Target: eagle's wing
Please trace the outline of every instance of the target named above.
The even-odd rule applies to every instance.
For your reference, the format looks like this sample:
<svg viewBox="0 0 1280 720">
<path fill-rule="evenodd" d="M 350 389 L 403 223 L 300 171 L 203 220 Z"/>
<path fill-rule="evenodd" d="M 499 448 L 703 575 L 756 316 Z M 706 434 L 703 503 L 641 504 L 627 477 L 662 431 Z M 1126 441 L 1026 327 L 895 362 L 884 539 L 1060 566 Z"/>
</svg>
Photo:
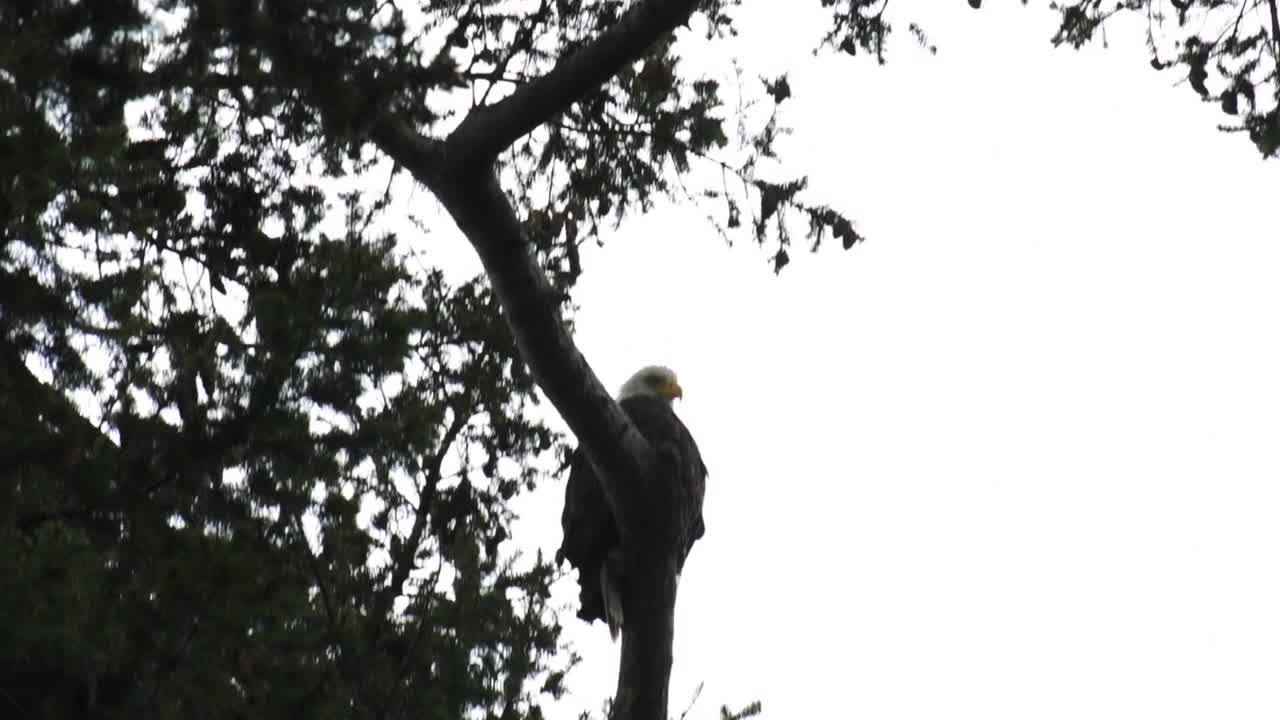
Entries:
<svg viewBox="0 0 1280 720">
<path fill-rule="evenodd" d="M 566 488 L 565 503 L 561 519 L 563 538 L 556 562 L 568 561 L 579 572 L 580 600 L 579 617 L 589 622 L 595 619 L 605 620 L 601 589 L 597 579 L 609 549 L 618 543 L 616 526 L 593 467 L 580 449 L 574 453 Z"/>
<path fill-rule="evenodd" d="M 596 619 L 605 620 L 604 599 L 598 578 L 611 550 L 619 545 L 617 526 L 594 469 L 580 448 L 574 454 L 566 487 L 565 503 L 561 519 L 563 538 L 557 557 L 558 562 L 567 561 L 578 570 L 581 606 L 577 617 L 590 622 Z M 646 396 L 630 396 L 619 403 L 641 433 L 652 446 L 673 448 L 679 457 L 676 469 L 680 476 L 682 510 L 679 519 L 686 542 L 676 567 L 680 571 L 693 545 L 705 532 L 702 511 L 707 471 L 692 435 L 664 399 Z"/>
<path fill-rule="evenodd" d="M 678 569 L 682 570 L 684 562 L 694 543 L 706 533 L 702 515 L 707 471 L 694 438 L 667 401 L 647 396 L 636 396 L 624 399 L 621 404 L 637 428 L 654 447 L 666 447 L 675 451 L 678 456 L 676 468 L 681 491 L 682 513 L 680 520 L 686 540 L 684 551 L 678 559 Z"/>
</svg>

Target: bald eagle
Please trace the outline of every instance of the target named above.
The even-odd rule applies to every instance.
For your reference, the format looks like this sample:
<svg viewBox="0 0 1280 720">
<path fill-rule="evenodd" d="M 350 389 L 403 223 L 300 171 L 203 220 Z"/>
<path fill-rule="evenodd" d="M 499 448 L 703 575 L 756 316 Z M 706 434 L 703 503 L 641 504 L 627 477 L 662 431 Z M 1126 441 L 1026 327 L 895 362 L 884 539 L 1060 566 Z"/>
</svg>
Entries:
<svg viewBox="0 0 1280 720">
<path fill-rule="evenodd" d="M 595 470 L 579 447 L 572 459 L 562 518 L 563 540 L 556 557 L 558 563 L 567 560 L 578 571 L 580 598 L 579 618 L 589 623 L 599 619 L 607 623 L 612 638 L 616 639 L 622 623 L 622 568 L 619 531 Z M 640 370 L 624 383 L 616 399 L 638 430 L 655 449 L 672 448 L 679 457 L 676 465 L 683 496 L 690 504 L 685 515 L 693 518 L 687 532 L 687 542 L 677 558 L 677 574 L 681 571 L 692 545 L 705 531 L 701 510 L 707 472 L 694 439 L 672 408 L 672 400 L 682 397 L 683 391 L 673 370 L 660 366 L 649 366 Z"/>
</svg>

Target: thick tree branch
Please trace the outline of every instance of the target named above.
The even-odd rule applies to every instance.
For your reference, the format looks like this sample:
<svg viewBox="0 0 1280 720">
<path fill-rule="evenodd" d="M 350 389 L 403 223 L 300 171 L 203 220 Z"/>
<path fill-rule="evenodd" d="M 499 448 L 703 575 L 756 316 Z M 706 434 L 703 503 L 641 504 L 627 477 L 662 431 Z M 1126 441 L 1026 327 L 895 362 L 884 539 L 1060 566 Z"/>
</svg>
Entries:
<svg viewBox="0 0 1280 720">
<path fill-rule="evenodd" d="M 427 179 L 440 176 L 442 168 L 442 141 L 424 137 L 398 118 L 383 111 L 373 122 L 370 132 L 370 138 L 384 152 L 394 160 L 405 167 L 419 181 L 431 188 L 432 183 Z"/>
<path fill-rule="evenodd" d="M 672 480 L 679 477 L 678 456 L 668 448 L 657 448 L 653 479 L 670 481 L 654 483 L 643 499 L 648 504 L 629 507 L 644 525 L 644 542 L 632 543 L 624 551 L 623 585 L 624 623 L 617 687 L 613 705 L 613 717 L 618 720 L 667 720 L 670 672 L 673 658 L 674 624 L 680 546 L 685 542 L 683 533 L 678 531 L 682 521 L 672 511 L 683 507 L 676 497 L 680 490 Z M 640 582 L 628 582 L 634 577 Z"/>
<path fill-rule="evenodd" d="M 561 60 L 548 74 L 526 84 L 497 104 L 473 110 L 444 142 L 425 139 L 398 119 L 382 114 L 370 127 L 373 141 L 433 192 L 477 251 L 521 353 L 537 381 L 576 436 L 599 477 L 624 541 L 627 577 L 646 578 L 625 588 L 626 619 L 615 708 L 619 720 L 666 720 L 672 652 L 677 554 L 671 517 L 677 473 L 647 443 L 595 375 L 570 336 L 560 312 L 560 298 L 538 264 L 510 202 L 501 189 L 494 166 L 498 155 L 517 139 L 561 113 L 586 92 L 606 82 L 629 63 L 641 57 L 660 38 L 688 20 L 698 0 L 638 0 L 616 24 L 580 50 Z M 644 542 L 629 542 L 643 530 Z"/>
<path fill-rule="evenodd" d="M 690 17 L 699 0 L 637 0 L 616 23 L 585 46 L 559 61 L 549 73 L 525 84 L 498 103 L 472 111 L 443 143 L 425 138 L 397 119 L 384 114 L 374 121 L 370 134 L 375 143 L 432 190 L 476 249 L 506 316 L 522 355 L 540 385 L 574 433 L 604 480 L 605 490 L 625 537 L 630 523 L 619 512 L 618 493 L 627 491 L 625 486 L 642 484 L 653 462 L 652 452 L 575 347 L 559 311 L 559 300 L 530 251 L 515 213 L 500 187 L 492 166 L 499 153 L 519 138 L 566 109 L 585 92 L 604 83 Z"/>
<path fill-rule="evenodd" d="M 572 341 L 559 310 L 560 300 L 531 252 L 519 222 L 492 169 L 482 166 L 467 174 L 441 174 L 437 144 L 398 132 L 390 122 L 379 122 L 374 131 L 388 140 L 383 148 L 433 191 L 477 250 L 525 362 L 577 438 L 596 470 L 623 537 L 635 537 L 638 525 L 670 527 L 658 516 L 672 507 L 660 499 L 671 497 L 673 489 L 657 485 L 663 480 L 674 482 L 675 472 L 659 473 L 655 453 L 603 386 Z M 666 720 L 669 681 L 672 655 L 676 552 L 673 545 L 648 539 L 627 545 L 640 551 L 627 554 L 627 576 L 653 580 L 628 586 L 626 599 L 627 613 L 615 706 L 618 720 Z"/>
<path fill-rule="evenodd" d="M 559 300 L 524 240 L 519 222 L 491 169 L 462 176 L 437 176 L 431 144 L 407 142 L 398 137 L 401 149 L 416 146 L 425 154 L 421 160 L 406 156 L 400 161 L 407 167 L 420 169 L 425 180 L 478 252 L 523 357 L 543 389 L 569 425 L 597 472 L 624 538 L 645 535 L 645 541 L 628 543 L 626 576 L 650 580 L 626 587 L 626 616 L 614 716 L 620 720 L 666 720 L 674 627 L 677 547 L 652 535 L 674 535 L 668 514 L 675 505 L 670 499 L 675 488 L 661 486 L 662 481 L 674 482 L 677 475 L 673 468 L 662 469 L 659 458 L 605 389 L 572 341 L 559 311 Z"/>
<path fill-rule="evenodd" d="M 630 602 L 625 611 L 626 624 L 623 628 L 618 680 L 613 705 L 613 717 L 619 720 L 666 720 L 669 701 L 669 679 L 673 659 L 674 617 L 677 583 L 673 556 L 659 557 L 650 554 L 635 558 L 627 564 L 625 573 L 647 573 L 627 576 L 647 578 L 645 593 L 628 592 Z"/>
<path fill-rule="evenodd" d="M 456 167 L 492 163 L 500 153 L 518 139 L 566 109 L 586 92 L 605 83 L 628 64 L 640 58 L 659 39 L 687 21 L 700 0 L 641 0 L 632 4 L 618 22 L 581 49 L 560 60 L 550 72 L 519 87 L 514 93 L 493 105 L 477 108 L 465 118 L 448 139 L 449 162 Z"/>
<path fill-rule="evenodd" d="M 574 344 L 561 315 L 559 295 L 549 283 L 525 241 L 520 224 L 493 171 L 485 168 L 466 176 L 431 181 L 431 188 L 477 251 L 521 353 L 541 387 L 563 417 L 604 480 L 603 485 L 625 537 L 633 523 L 620 509 L 637 507 L 637 492 L 642 489 L 653 461 L 652 450 L 607 391 Z"/>
</svg>

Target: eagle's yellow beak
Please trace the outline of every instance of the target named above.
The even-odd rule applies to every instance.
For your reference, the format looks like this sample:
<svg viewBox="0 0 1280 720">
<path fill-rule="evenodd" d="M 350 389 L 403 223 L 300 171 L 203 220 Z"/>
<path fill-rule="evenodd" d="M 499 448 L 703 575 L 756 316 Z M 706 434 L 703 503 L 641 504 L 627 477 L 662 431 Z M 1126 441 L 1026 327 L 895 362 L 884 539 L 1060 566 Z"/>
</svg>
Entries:
<svg viewBox="0 0 1280 720">
<path fill-rule="evenodd" d="M 683 397 L 683 391 L 681 386 L 676 381 L 662 384 L 658 389 L 658 394 L 662 397 L 671 400 Z"/>
</svg>

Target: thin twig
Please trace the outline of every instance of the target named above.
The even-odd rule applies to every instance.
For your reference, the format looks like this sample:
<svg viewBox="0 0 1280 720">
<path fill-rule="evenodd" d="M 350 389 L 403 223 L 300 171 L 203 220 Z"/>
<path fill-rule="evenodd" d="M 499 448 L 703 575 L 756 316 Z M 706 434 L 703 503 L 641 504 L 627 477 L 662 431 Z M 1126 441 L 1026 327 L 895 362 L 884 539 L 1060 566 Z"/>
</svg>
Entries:
<svg viewBox="0 0 1280 720">
<path fill-rule="evenodd" d="M 686 717 L 696 703 L 699 698 L 704 686 L 704 682 L 700 681 L 693 694 L 688 705 L 681 715 L 679 720 L 685 720 Z"/>
</svg>

